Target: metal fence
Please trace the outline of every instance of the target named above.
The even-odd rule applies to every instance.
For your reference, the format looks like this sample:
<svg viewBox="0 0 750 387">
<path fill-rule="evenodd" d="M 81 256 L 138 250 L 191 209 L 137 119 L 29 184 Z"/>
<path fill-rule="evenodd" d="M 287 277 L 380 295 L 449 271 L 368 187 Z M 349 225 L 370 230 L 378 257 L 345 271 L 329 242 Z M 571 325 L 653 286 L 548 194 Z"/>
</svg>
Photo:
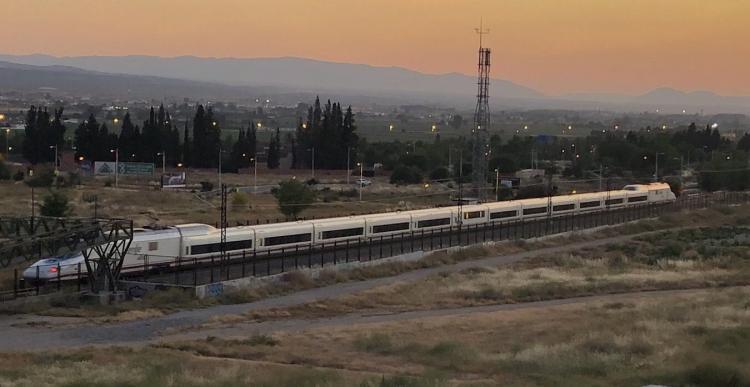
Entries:
<svg viewBox="0 0 750 387">
<path fill-rule="evenodd" d="M 640 219 L 656 217 L 671 212 L 750 202 L 750 195 L 743 192 L 723 192 L 683 197 L 672 203 L 657 205 L 644 205 L 586 213 L 572 214 L 526 220 L 506 221 L 496 221 L 486 224 L 454 226 L 424 231 L 414 231 L 374 238 L 283 248 L 257 252 L 253 251 L 230 254 L 223 258 L 219 255 L 200 258 L 175 258 L 170 262 L 160 257 L 152 262 L 147 255 L 141 264 L 123 267 L 122 274 L 123 279 L 163 284 L 194 286 L 253 276 L 260 277 L 278 274 L 302 268 L 311 268 L 353 262 L 366 262 L 421 251 L 434 251 L 457 246 L 469 246 L 491 241 L 519 240 L 624 223 Z M 0 291 L 0 299 L 11 299 L 22 296 L 45 294 L 66 290 L 79 291 L 88 287 L 85 265 L 79 265 L 73 274 L 59 274 L 46 281 L 22 281 L 16 269 L 13 290 Z"/>
</svg>

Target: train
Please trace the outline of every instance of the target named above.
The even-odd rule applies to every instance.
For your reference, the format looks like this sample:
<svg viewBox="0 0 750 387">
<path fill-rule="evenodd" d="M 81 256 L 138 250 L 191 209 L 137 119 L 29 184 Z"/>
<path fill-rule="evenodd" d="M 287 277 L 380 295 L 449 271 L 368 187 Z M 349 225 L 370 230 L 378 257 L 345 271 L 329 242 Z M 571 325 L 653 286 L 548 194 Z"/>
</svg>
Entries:
<svg viewBox="0 0 750 387">
<path fill-rule="evenodd" d="M 549 198 L 536 198 L 373 214 L 235 227 L 226 228 L 225 252 L 229 254 L 265 252 L 285 248 L 305 247 L 349 241 L 365 240 L 412 232 L 432 231 L 455 226 L 470 226 L 586 213 L 651 204 L 662 204 L 675 201 L 676 197 L 668 184 L 663 183 L 625 185 L 621 190 L 553 196 Z M 136 228 L 129 248 L 126 253 L 122 267 L 122 272 L 141 271 L 145 265 L 149 267 L 168 266 L 180 261 L 219 255 L 222 249 L 221 230 L 210 225 L 193 223 L 159 228 Z M 85 272 L 85 265 L 82 253 L 78 252 L 39 260 L 23 271 L 24 279 L 34 281 L 47 280 L 78 275 L 81 268 Z"/>
</svg>

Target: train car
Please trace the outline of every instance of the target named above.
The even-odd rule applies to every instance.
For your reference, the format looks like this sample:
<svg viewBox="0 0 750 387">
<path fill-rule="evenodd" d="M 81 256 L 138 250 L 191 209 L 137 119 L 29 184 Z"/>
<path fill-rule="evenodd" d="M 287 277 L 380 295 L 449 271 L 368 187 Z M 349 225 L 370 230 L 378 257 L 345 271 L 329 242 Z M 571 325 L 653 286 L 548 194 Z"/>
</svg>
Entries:
<svg viewBox="0 0 750 387">
<path fill-rule="evenodd" d="M 215 255 L 221 253 L 222 248 L 221 239 L 221 231 L 215 228 L 212 232 L 206 235 L 198 235 L 188 236 L 184 238 L 185 254 L 185 258 L 200 258 Z M 255 244 L 255 231 L 252 227 L 246 226 L 227 228 L 226 237 L 225 252 L 229 254 L 241 253 L 243 251 L 252 251 Z"/>
<path fill-rule="evenodd" d="M 441 208 L 419 210 L 413 210 L 407 212 L 411 218 L 412 225 L 411 228 L 415 231 L 428 231 L 452 226 L 456 224 L 455 219 L 457 211 L 456 207 L 443 207 Z"/>
<path fill-rule="evenodd" d="M 518 201 L 505 201 L 501 202 L 487 203 L 488 213 L 488 218 L 490 222 L 504 222 L 517 220 L 521 218 L 522 206 Z"/>
<path fill-rule="evenodd" d="M 521 217 L 524 219 L 532 219 L 537 218 L 544 217 L 548 216 L 548 212 L 549 198 L 534 198 L 532 199 L 524 199 L 518 201 L 521 207 Z"/>
<path fill-rule="evenodd" d="M 562 196 L 555 196 L 551 198 L 551 204 L 552 216 L 556 216 L 565 215 L 577 212 L 578 208 L 577 203 L 578 205 L 577 195 L 566 195 Z"/>
<path fill-rule="evenodd" d="M 406 233 L 411 231 L 412 216 L 406 212 L 397 212 L 395 213 L 390 213 L 364 216 L 366 228 L 365 233 L 365 238 L 376 238 Z"/>
<path fill-rule="evenodd" d="M 577 204 L 577 213 L 584 213 L 600 211 L 604 208 L 604 203 L 606 199 L 606 193 L 600 192 L 595 193 L 587 193 L 575 195 L 575 199 Z"/>
<path fill-rule="evenodd" d="M 489 217 L 489 208 L 485 205 L 469 205 L 461 207 L 461 218 L 460 225 L 465 226 L 480 224 L 484 224 L 488 223 Z"/>
<path fill-rule="evenodd" d="M 252 226 L 255 233 L 255 245 L 254 250 L 258 252 L 303 245 L 311 245 L 314 240 L 314 227 L 312 222 L 306 221 L 298 221 L 264 225 L 260 226 Z"/>
<path fill-rule="evenodd" d="M 326 244 L 350 240 L 364 239 L 366 235 L 366 222 L 364 217 L 358 216 L 324 219 L 312 222 L 314 229 L 314 244 Z"/>
</svg>

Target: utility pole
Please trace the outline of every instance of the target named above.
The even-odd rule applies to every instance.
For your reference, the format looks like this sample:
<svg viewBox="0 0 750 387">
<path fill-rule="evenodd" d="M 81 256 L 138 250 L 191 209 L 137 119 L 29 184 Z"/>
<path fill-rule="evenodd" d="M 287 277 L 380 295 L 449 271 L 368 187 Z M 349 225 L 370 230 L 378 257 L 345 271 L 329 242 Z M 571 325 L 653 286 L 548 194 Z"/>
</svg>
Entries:
<svg viewBox="0 0 750 387">
<path fill-rule="evenodd" d="M 218 173 L 219 187 L 221 190 L 222 184 L 222 151 L 220 147 L 218 155 Z"/>
<path fill-rule="evenodd" d="M 110 152 L 115 154 L 115 188 L 118 188 L 118 184 L 119 166 L 119 148 L 115 148 L 115 149 L 110 150 Z"/>
<path fill-rule="evenodd" d="M 499 170 L 497 167 L 495 170 L 496 177 L 495 190 L 495 198 L 496 202 L 498 200 L 499 186 Z"/>
<path fill-rule="evenodd" d="M 356 164 L 360 167 L 360 178 L 358 182 L 359 188 L 359 200 L 361 203 L 362 199 L 363 181 L 363 164 L 364 163 L 360 162 Z"/>
<path fill-rule="evenodd" d="M 459 150 L 459 187 L 458 210 L 458 222 L 459 228 L 462 224 L 463 218 L 462 212 L 463 194 L 462 189 L 463 173 L 462 150 Z"/>
<path fill-rule="evenodd" d="M 603 186 L 603 166 L 600 162 L 599 175 L 599 190 L 601 193 Z"/>
<path fill-rule="evenodd" d="M 350 173 L 351 175 L 350 168 L 350 153 L 351 147 L 347 147 L 347 162 L 346 169 L 347 173 L 346 177 L 346 181 L 347 187 L 350 183 Z"/>
</svg>

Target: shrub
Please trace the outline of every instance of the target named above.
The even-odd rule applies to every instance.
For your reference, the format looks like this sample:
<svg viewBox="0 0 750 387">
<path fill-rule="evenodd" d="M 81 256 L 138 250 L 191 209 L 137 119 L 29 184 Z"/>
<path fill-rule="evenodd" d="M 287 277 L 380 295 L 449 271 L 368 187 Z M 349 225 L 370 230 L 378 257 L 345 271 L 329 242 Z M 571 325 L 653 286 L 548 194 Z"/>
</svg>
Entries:
<svg viewBox="0 0 750 387">
<path fill-rule="evenodd" d="M 315 198 L 315 193 L 307 186 L 295 180 L 290 180 L 280 183 L 278 188 L 273 194 L 276 198 L 278 203 L 279 209 L 285 216 L 296 219 L 299 213 L 311 205 Z"/>
<path fill-rule="evenodd" d="M 421 174 L 418 169 L 408 166 L 399 166 L 394 169 L 391 175 L 390 179 L 390 183 L 399 185 L 402 184 L 417 184 L 421 182 L 422 178 Z"/>
<path fill-rule="evenodd" d="M 71 210 L 68 197 L 60 191 L 53 191 L 43 199 L 44 201 L 41 207 L 41 216 L 58 217 L 64 217 L 70 214 Z"/>
<path fill-rule="evenodd" d="M 369 335 L 358 337 L 354 342 L 354 346 L 359 350 L 372 353 L 386 354 L 393 351 L 394 347 L 390 337 L 386 334 L 382 333 L 373 333 Z"/>
<path fill-rule="evenodd" d="M 43 187 L 51 187 L 55 179 L 54 171 L 52 169 L 44 168 L 40 168 L 39 170 L 35 171 L 34 175 L 30 178 L 26 180 L 26 184 L 31 187 L 36 187 L 34 188 Z"/>
<path fill-rule="evenodd" d="M 208 181 L 201 181 L 200 183 L 201 187 L 201 191 L 204 192 L 212 191 L 214 187 L 213 183 Z"/>
<path fill-rule="evenodd" d="M 431 171 L 429 178 L 432 180 L 443 180 L 448 179 L 449 175 L 448 169 L 444 167 L 439 167 Z"/>
<path fill-rule="evenodd" d="M 232 195 L 231 203 L 233 208 L 240 208 L 244 207 L 248 205 L 249 201 L 248 195 L 242 192 L 234 192 Z"/>
<path fill-rule="evenodd" d="M 4 162 L 0 161 L 0 180 L 10 180 L 11 176 L 11 172 L 10 169 Z"/>
<path fill-rule="evenodd" d="M 21 170 L 17 170 L 13 175 L 13 180 L 16 181 L 23 181 L 25 177 L 25 173 Z"/>
</svg>

